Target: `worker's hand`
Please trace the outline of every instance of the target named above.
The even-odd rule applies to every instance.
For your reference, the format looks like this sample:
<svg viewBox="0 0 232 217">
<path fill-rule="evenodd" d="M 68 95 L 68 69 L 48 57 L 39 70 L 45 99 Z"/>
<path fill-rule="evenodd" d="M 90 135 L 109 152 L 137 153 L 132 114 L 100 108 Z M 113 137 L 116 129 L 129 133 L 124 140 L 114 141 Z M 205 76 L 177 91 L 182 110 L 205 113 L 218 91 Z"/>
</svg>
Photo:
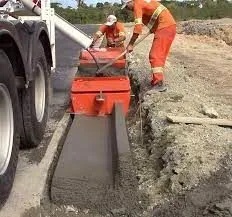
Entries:
<svg viewBox="0 0 232 217">
<path fill-rule="evenodd" d="M 115 45 L 115 43 L 113 39 L 108 39 L 108 43 L 110 47 L 111 46 Z"/>
<path fill-rule="evenodd" d="M 94 45 L 96 43 L 93 41 L 90 46 L 91 49 Z"/>
<path fill-rule="evenodd" d="M 97 40 L 96 38 L 93 38 L 93 40 L 90 46 L 92 48 L 95 44 Z"/>
<path fill-rule="evenodd" d="M 113 42 L 118 43 L 122 41 L 118 38 L 117 38 L 113 40 L 115 41 Z"/>
<path fill-rule="evenodd" d="M 130 53 L 132 52 L 134 47 L 132 46 L 134 45 L 129 44 L 126 49 L 127 49 L 127 52 Z"/>
<path fill-rule="evenodd" d="M 117 47 L 121 46 L 122 42 L 119 38 L 117 38 L 114 40 L 114 44 L 116 48 Z"/>
</svg>

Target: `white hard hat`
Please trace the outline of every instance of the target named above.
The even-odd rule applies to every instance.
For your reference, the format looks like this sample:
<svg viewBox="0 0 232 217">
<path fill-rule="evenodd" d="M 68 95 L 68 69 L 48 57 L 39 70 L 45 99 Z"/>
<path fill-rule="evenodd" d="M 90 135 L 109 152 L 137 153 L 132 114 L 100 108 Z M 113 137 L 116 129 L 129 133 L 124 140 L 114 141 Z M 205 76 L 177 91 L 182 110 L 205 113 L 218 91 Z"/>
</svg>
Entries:
<svg viewBox="0 0 232 217">
<path fill-rule="evenodd" d="M 131 2 L 133 0 L 122 0 L 122 5 L 121 9 L 124 9 L 126 7 L 127 3 Z"/>
<path fill-rule="evenodd" d="M 105 25 L 110 26 L 112 26 L 116 21 L 117 23 L 117 19 L 116 16 L 112 15 L 109 15 L 107 18 L 107 23 L 106 21 Z"/>
</svg>

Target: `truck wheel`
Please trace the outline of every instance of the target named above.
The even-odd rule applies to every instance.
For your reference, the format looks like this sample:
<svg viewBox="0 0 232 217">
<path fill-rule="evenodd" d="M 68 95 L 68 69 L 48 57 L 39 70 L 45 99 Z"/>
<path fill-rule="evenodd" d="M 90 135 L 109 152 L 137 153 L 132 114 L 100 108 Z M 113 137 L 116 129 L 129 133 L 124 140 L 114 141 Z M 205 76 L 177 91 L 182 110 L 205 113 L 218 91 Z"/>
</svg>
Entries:
<svg viewBox="0 0 232 217">
<path fill-rule="evenodd" d="M 0 75 L 0 208 L 4 204 L 10 193 L 13 183 L 17 164 L 19 147 L 19 130 L 18 126 L 17 115 L 19 111 L 19 102 L 13 70 L 10 62 L 6 54 L 0 49 L 0 66 L 1 70 Z"/>
<path fill-rule="evenodd" d="M 50 85 L 49 78 L 49 69 L 41 42 L 38 42 L 37 46 L 36 55 L 33 61 L 33 66 L 34 80 L 30 82 L 29 87 L 24 89 L 22 95 L 23 120 L 24 122 L 24 135 L 22 138 L 21 146 L 29 148 L 38 146 L 42 139 L 44 134 L 48 116 L 49 94 L 49 83 Z"/>
</svg>

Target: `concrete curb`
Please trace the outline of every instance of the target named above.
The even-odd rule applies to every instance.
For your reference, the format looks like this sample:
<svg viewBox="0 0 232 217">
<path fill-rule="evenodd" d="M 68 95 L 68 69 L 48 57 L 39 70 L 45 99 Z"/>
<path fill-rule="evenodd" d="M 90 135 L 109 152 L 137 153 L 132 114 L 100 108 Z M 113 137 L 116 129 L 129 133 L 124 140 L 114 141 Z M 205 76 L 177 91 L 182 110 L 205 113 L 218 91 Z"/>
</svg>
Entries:
<svg viewBox="0 0 232 217">
<path fill-rule="evenodd" d="M 39 165 L 41 173 L 42 171 L 41 178 L 41 185 L 39 190 L 40 194 L 40 198 L 41 200 L 44 199 L 47 189 L 47 180 L 49 177 L 49 171 L 52 166 L 54 158 L 55 158 L 59 144 L 65 134 L 66 130 L 71 119 L 70 116 L 70 114 L 65 113 L 63 117 L 58 124 L 56 129 L 48 146 L 47 150 L 43 159 Z"/>
</svg>

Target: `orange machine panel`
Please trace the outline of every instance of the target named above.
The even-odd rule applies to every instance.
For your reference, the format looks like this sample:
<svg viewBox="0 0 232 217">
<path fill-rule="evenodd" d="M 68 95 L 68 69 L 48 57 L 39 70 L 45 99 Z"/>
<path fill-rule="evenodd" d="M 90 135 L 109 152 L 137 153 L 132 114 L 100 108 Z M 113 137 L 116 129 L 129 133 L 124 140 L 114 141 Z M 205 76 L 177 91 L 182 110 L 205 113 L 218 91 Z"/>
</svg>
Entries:
<svg viewBox="0 0 232 217">
<path fill-rule="evenodd" d="M 121 102 L 123 105 L 124 114 L 126 115 L 128 111 L 130 102 L 130 90 L 131 90 L 129 78 L 126 76 L 122 76 L 118 77 L 79 77 L 75 78 L 72 84 L 71 95 L 72 107 L 71 109 L 73 113 L 94 116 L 101 116 L 108 115 L 112 114 L 113 107 L 116 102 Z"/>
</svg>

